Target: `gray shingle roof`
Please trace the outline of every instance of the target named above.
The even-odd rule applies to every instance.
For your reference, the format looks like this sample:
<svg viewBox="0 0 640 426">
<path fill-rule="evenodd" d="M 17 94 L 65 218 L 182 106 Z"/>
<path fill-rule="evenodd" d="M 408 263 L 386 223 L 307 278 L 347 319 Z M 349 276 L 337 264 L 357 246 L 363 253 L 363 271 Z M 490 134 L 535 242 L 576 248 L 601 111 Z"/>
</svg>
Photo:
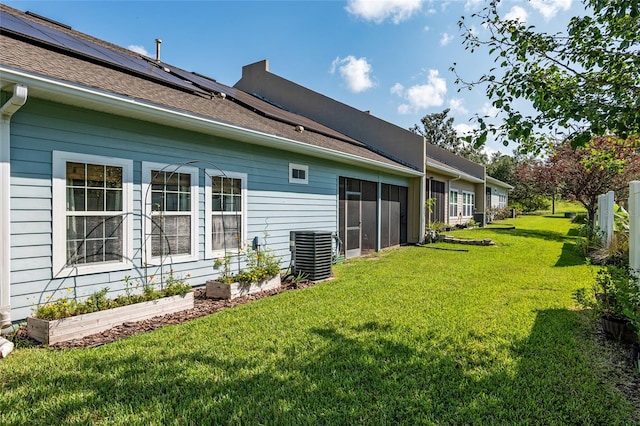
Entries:
<svg viewBox="0 0 640 426">
<path fill-rule="evenodd" d="M 401 164 L 371 149 L 365 144 L 324 126 L 309 119 L 278 108 L 237 89 L 235 99 L 204 96 L 196 91 L 190 92 L 102 63 L 82 55 L 43 44 L 25 37 L 21 37 L 3 30 L 0 36 L 0 63 L 4 66 L 68 82 L 167 107 L 174 110 L 197 115 L 244 128 L 297 141 L 301 143 L 360 157 L 364 159 L 410 170 Z M 51 24 L 4 5 L 0 4 L 0 10 L 31 20 L 122 53 L 140 58 L 138 54 L 82 33 Z M 296 124 L 302 125 L 306 130 L 302 132 L 296 131 Z"/>
</svg>

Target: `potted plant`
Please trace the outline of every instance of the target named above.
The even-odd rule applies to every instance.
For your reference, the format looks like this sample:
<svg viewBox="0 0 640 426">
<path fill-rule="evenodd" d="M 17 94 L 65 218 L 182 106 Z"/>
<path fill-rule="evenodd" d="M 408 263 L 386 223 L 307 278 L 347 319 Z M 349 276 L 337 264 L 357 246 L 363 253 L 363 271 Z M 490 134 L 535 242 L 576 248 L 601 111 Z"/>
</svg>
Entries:
<svg viewBox="0 0 640 426">
<path fill-rule="evenodd" d="M 45 344 L 53 344 L 101 332 L 130 321 L 139 321 L 157 316 L 183 311 L 194 307 L 194 297 L 191 286 L 186 282 L 186 278 L 177 277 L 171 272 L 164 280 L 163 287 L 157 290 L 153 274 L 142 283 L 142 293 L 135 293 L 135 289 L 140 287 L 140 283 L 133 281 L 130 276 L 125 277 L 125 294 L 112 299 L 106 297 L 109 289 L 106 287 L 94 293 L 84 300 L 66 297 L 45 303 L 37 307 L 32 317 L 27 318 L 27 332 L 30 337 Z"/>
<path fill-rule="evenodd" d="M 224 257 L 216 259 L 214 263 L 214 269 L 222 271 L 217 279 L 206 281 L 206 296 L 212 298 L 232 299 L 246 295 L 277 288 L 281 286 L 280 269 L 280 261 L 275 255 L 272 249 L 268 249 L 265 244 L 262 248 L 258 245 L 254 248 L 246 246 L 235 259 L 228 252 Z M 233 260 L 240 268 L 235 274 L 231 272 Z"/>
<path fill-rule="evenodd" d="M 575 300 L 583 307 L 591 310 L 596 316 L 600 318 L 603 330 L 608 337 L 633 343 L 638 341 L 638 331 L 640 327 L 640 289 L 638 279 L 630 273 L 629 268 L 612 265 L 607 265 L 599 270 L 590 294 L 583 288 L 575 291 Z"/>
</svg>

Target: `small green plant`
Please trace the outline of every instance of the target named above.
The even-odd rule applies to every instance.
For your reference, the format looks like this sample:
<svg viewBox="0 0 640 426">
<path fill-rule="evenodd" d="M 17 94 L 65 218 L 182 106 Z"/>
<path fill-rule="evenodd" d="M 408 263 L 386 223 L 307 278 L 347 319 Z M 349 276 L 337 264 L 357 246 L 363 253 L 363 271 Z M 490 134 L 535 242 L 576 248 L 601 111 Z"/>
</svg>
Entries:
<svg viewBox="0 0 640 426">
<path fill-rule="evenodd" d="M 274 251 L 267 247 L 266 241 L 268 234 L 265 234 L 263 239 L 264 243 L 262 248 L 252 249 L 249 245 L 238 254 L 238 263 L 245 267 L 239 267 L 239 271 L 233 275 L 231 271 L 232 256 L 228 253 L 214 261 L 214 269 L 222 271 L 217 281 L 228 284 L 233 282 L 248 283 L 262 281 L 280 273 L 280 259 L 276 256 Z"/>
<path fill-rule="evenodd" d="M 142 285 L 143 289 L 142 294 L 135 294 L 133 290 L 141 286 L 128 275 L 123 279 L 125 286 L 125 294 L 114 299 L 106 298 L 109 288 L 105 287 L 93 293 L 85 300 L 81 302 L 67 296 L 44 304 L 37 307 L 33 315 L 38 319 L 54 320 L 113 308 L 157 299 L 170 296 L 179 295 L 184 296 L 191 290 L 191 286 L 185 280 L 191 276 L 187 274 L 184 278 L 178 277 L 171 271 L 167 277 L 165 287 L 159 290 L 155 289 L 154 275 L 150 275 L 148 279 Z"/>
<path fill-rule="evenodd" d="M 172 270 L 166 279 L 165 286 L 163 292 L 162 292 L 164 297 L 172 296 L 177 295 L 184 296 L 192 290 L 192 288 L 186 281 L 186 279 L 190 278 L 190 274 L 186 274 L 185 278 L 177 277 L 174 274 Z"/>
<path fill-rule="evenodd" d="M 234 282 L 233 277 L 231 270 L 232 255 L 227 252 L 224 256 L 219 258 L 215 259 L 213 266 L 215 270 L 220 270 L 220 275 L 217 280 L 224 283 L 229 283 Z"/>
<path fill-rule="evenodd" d="M 586 288 L 580 288 L 574 292 L 574 297 L 578 304 L 592 312 L 595 316 L 626 320 L 630 320 L 636 331 L 640 330 L 640 280 L 626 268 L 613 265 L 608 265 L 598 270 L 590 293 Z"/>
<path fill-rule="evenodd" d="M 446 224 L 442 222 L 438 221 L 433 221 L 429 227 L 429 229 L 434 231 L 437 232 L 444 232 Z"/>
</svg>

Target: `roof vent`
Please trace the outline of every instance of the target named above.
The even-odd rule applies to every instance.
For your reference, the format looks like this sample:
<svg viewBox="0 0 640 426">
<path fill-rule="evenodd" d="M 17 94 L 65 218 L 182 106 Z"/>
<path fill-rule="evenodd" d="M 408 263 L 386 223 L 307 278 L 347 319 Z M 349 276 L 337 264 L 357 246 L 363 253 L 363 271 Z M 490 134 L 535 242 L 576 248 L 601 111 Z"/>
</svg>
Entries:
<svg viewBox="0 0 640 426">
<path fill-rule="evenodd" d="M 304 131 L 304 127 L 301 125 L 297 125 L 295 128 L 296 131 L 302 133 Z"/>
<path fill-rule="evenodd" d="M 160 61 L 160 46 L 162 42 L 162 40 L 158 38 L 155 39 L 156 45 L 156 56 L 155 60 L 158 64 Z"/>
</svg>

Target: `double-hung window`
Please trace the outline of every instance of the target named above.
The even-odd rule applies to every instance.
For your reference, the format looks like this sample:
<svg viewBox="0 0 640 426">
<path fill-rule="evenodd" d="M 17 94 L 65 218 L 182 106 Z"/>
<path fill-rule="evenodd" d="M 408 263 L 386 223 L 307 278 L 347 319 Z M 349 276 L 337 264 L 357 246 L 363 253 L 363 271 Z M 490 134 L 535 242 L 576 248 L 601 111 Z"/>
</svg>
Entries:
<svg viewBox="0 0 640 426">
<path fill-rule="evenodd" d="M 501 209 L 503 209 L 507 207 L 507 196 L 503 194 L 500 194 L 499 196 L 499 200 L 498 207 Z"/>
<path fill-rule="evenodd" d="M 471 192 L 465 192 L 467 191 L 463 192 L 463 216 L 465 217 L 469 217 L 473 216 L 473 212 L 475 204 L 475 194 Z"/>
<path fill-rule="evenodd" d="M 197 260 L 197 238 L 198 168 L 186 166 L 170 166 L 162 164 L 143 162 L 143 190 L 142 194 L 145 208 L 145 234 L 144 243 L 147 263 L 156 264 L 166 261 L 176 262 Z"/>
<path fill-rule="evenodd" d="M 104 272 L 130 268 L 132 255 L 132 176 L 133 162 L 129 160 L 91 155 L 53 151 L 53 260 L 54 276 L 65 276 L 77 274 Z"/>
<path fill-rule="evenodd" d="M 239 173 L 223 172 L 208 169 L 205 177 L 206 183 L 206 190 L 205 209 L 206 213 L 205 228 L 205 247 L 208 257 L 218 257 L 239 252 L 247 239 L 246 235 L 247 175 Z"/>
<path fill-rule="evenodd" d="M 449 217 L 452 218 L 457 218 L 458 214 L 458 191 L 456 190 L 450 190 L 449 197 Z"/>
</svg>

